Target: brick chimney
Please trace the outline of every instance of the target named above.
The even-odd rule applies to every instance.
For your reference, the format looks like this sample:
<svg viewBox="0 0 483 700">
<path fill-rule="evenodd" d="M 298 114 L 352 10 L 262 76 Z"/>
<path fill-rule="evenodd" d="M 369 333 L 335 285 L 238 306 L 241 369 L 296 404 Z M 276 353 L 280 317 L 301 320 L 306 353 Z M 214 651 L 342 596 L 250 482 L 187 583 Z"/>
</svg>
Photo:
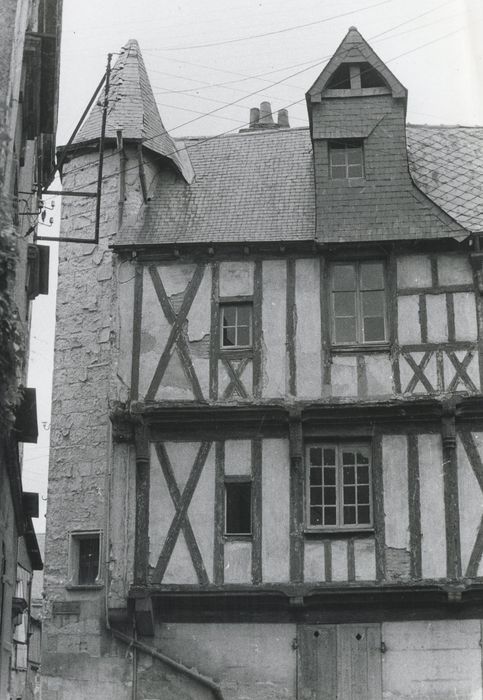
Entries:
<svg viewBox="0 0 483 700">
<path fill-rule="evenodd" d="M 249 128 L 240 129 L 240 132 L 244 132 L 254 130 L 269 129 L 290 128 L 288 110 L 284 109 L 279 110 L 278 113 L 277 122 L 274 122 L 272 108 L 270 102 L 264 101 L 260 104 L 260 108 L 255 107 L 250 109 L 250 115 Z"/>
</svg>

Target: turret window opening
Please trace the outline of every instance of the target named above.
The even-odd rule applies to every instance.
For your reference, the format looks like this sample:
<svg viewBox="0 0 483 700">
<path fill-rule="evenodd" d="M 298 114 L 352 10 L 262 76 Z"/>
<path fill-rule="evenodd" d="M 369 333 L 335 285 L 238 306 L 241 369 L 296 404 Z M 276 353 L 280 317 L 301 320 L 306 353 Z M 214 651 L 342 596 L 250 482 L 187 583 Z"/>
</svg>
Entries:
<svg viewBox="0 0 483 700">
<path fill-rule="evenodd" d="M 350 139 L 352 140 L 336 140 L 329 142 L 329 151 L 330 177 L 333 179 L 342 179 L 361 178 L 364 176 L 363 149 L 362 140 Z"/>
</svg>

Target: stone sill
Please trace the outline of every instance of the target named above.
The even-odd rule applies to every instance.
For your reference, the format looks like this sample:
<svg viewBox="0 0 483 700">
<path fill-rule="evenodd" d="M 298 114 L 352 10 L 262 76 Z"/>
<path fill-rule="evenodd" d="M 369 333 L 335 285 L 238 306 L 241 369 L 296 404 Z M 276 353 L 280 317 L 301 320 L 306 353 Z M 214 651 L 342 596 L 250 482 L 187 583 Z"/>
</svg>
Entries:
<svg viewBox="0 0 483 700">
<path fill-rule="evenodd" d="M 103 589 L 104 585 L 102 582 L 92 584 L 68 584 L 65 586 L 66 590 L 73 591 L 94 591 Z"/>
</svg>

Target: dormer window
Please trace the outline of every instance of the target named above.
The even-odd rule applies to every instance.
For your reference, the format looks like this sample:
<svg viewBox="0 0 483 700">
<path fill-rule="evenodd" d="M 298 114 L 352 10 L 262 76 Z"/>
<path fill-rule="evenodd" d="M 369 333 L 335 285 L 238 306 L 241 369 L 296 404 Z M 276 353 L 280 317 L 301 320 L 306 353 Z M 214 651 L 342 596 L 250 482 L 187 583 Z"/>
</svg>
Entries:
<svg viewBox="0 0 483 700">
<path fill-rule="evenodd" d="M 362 140 L 354 139 L 347 140 L 334 140 L 329 142 L 329 155 L 330 177 L 333 179 L 343 179 L 360 178 L 364 176 L 363 155 L 363 151 Z"/>
<path fill-rule="evenodd" d="M 377 70 L 367 62 L 362 63 L 341 63 L 334 72 L 327 84 L 326 88 L 332 90 L 353 90 L 369 88 L 387 88 L 386 82 Z"/>
</svg>

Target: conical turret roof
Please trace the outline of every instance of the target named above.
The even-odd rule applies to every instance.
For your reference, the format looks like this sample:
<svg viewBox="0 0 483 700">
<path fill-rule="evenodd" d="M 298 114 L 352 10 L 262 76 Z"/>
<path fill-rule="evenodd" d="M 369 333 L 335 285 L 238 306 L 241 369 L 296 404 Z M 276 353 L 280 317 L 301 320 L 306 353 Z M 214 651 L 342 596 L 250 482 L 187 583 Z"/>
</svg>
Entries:
<svg viewBox="0 0 483 700">
<path fill-rule="evenodd" d="M 141 142 L 144 147 L 171 160 L 189 184 L 193 179 L 194 173 L 189 156 L 183 145 L 179 140 L 175 143 L 166 130 L 160 116 L 137 40 L 129 40 L 123 49 L 111 72 L 109 94 L 109 103 L 106 127 L 106 138 L 117 138 L 117 130 L 122 130 L 123 140 Z M 92 109 L 73 142 L 77 144 L 99 139 L 101 133 L 102 109 L 101 100 Z"/>
</svg>

